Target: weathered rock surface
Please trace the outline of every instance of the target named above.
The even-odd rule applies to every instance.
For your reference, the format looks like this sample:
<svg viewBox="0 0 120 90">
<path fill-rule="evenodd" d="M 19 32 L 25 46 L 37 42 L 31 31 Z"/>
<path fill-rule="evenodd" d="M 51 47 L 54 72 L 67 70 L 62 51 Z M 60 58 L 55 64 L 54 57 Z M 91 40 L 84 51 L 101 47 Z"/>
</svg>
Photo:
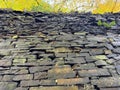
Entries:
<svg viewBox="0 0 120 90">
<path fill-rule="evenodd" d="M 120 90 L 120 49 L 119 41 L 120 43 L 120 38 L 119 31 L 117 35 L 109 32 L 105 35 L 99 35 L 104 31 L 102 27 L 98 28 L 97 26 L 94 27 L 94 20 L 93 23 L 89 21 L 91 18 L 95 19 L 94 15 L 88 14 L 84 14 L 89 16 L 87 17 L 82 17 L 85 15 L 73 14 L 70 16 L 76 20 L 71 21 L 71 19 L 66 15 L 60 14 L 56 14 L 32 13 L 28 13 L 14 12 L 0 11 L 0 13 L 3 18 L 0 18 L 0 26 L 3 26 L 0 29 L 0 86 L 0 90 Z M 115 17 L 119 17 L 119 14 L 116 14 Z M 86 29 L 81 32 L 81 28 Z M 84 31 L 88 30 L 88 32 Z"/>
</svg>

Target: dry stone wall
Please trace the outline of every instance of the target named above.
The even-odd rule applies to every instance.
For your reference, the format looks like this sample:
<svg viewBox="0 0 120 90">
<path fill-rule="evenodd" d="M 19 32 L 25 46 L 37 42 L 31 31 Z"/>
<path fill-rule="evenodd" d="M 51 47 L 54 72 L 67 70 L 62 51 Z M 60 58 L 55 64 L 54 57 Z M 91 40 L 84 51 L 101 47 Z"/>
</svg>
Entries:
<svg viewBox="0 0 120 90">
<path fill-rule="evenodd" d="M 64 16 L 60 14 L 56 14 L 30 13 L 12 12 L 4 11 L 0 11 L 0 18 L 1 23 L 0 34 L 1 34 L 0 39 L 0 90 L 119 90 L 120 88 L 120 35 L 108 32 L 104 35 L 100 35 L 99 32 L 92 34 L 90 32 L 80 31 L 77 29 L 85 26 L 79 27 L 80 24 L 76 25 L 76 20 L 80 21 L 78 17 L 83 18 L 86 16 L 82 15 L 74 16 L 74 14 L 70 16 Z M 72 30 L 67 28 L 71 23 L 75 25 L 70 27 L 75 27 L 76 30 L 70 31 Z M 86 22 L 86 26 L 90 26 Z M 92 15 L 87 17 L 91 17 Z M 83 24 L 85 23 L 83 20 Z"/>
<path fill-rule="evenodd" d="M 88 32 L 92 34 L 106 34 L 106 32 L 119 33 L 120 33 L 120 13 L 112 14 L 98 15 L 93 15 L 89 13 L 84 14 L 80 14 L 76 12 L 77 13 L 67 14 L 57 14 L 39 13 L 28 13 L 30 12 L 11 11 L 5 10 L 7 11 L 0 10 L 0 32 L 2 32 L 2 34 L 12 34 L 16 33 L 18 34 L 29 35 L 35 33 L 36 31 L 40 31 L 48 33 L 50 31 L 61 31 L 69 33 L 73 33 L 81 31 L 84 32 L 82 31 Z M 105 28 L 107 27 L 97 25 L 97 23 L 100 19 L 101 20 L 104 22 L 109 23 L 113 21 L 117 22 L 116 23 L 116 25 L 110 28 Z M 48 32 L 45 31 L 47 30 Z"/>
</svg>

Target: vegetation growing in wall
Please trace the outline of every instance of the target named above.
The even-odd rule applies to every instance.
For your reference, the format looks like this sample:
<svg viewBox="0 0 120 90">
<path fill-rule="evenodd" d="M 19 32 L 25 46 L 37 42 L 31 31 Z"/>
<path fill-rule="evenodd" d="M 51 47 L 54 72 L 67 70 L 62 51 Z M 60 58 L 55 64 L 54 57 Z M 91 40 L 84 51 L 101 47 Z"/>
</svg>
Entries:
<svg viewBox="0 0 120 90">
<path fill-rule="evenodd" d="M 100 20 L 98 20 L 97 25 L 99 26 L 103 26 L 107 28 L 111 28 L 111 27 L 116 25 L 116 22 L 114 21 L 109 22 L 111 23 L 103 22 Z"/>
</svg>

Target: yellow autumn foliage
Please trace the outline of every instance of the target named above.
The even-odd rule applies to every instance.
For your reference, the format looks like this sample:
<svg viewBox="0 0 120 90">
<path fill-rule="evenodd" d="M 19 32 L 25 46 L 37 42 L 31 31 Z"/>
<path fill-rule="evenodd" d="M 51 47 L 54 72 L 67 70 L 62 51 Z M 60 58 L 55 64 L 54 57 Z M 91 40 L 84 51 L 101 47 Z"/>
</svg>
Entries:
<svg viewBox="0 0 120 90">
<path fill-rule="evenodd" d="M 7 8 L 20 11 L 24 11 L 25 10 L 30 11 L 33 6 L 37 6 L 37 2 L 34 0 L 0 0 L 0 8 Z M 36 0 L 39 2 L 41 2 L 41 0 Z"/>
<path fill-rule="evenodd" d="M 84 12 L 91 12 L 95 14 L 97 13 L 102 14 L 108 12 L 114 12 L 112 13 L 120 12 L 120 0 L 0 0 L 0 8 L 4 8 L 11 9 L 19 11 L 34 11 L 49 12 L 59 12 L 68 13 L 73 11 Z M 105 2 L 102 2 L 103 1 Z"/>
<path fill-rule="evenodd" d="M 118 0 L 104 0 L 107 2 L 102 3 L 98 2 L 101 0 L 97 0 L 97 5 L 93 11 L 92 11 L 95 15 L 97 13 L 101 14 L 109 12 L 116 13 L 116 12 L 120 12 L 120 1 Z"/>
</svg>

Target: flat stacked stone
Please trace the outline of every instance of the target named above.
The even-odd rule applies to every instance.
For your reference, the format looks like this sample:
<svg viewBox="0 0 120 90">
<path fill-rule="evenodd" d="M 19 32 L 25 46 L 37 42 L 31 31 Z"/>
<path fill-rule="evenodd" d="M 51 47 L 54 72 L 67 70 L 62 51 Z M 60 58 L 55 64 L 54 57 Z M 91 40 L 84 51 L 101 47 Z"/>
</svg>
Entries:
<svg viewBox="0 0 120 90">
<path fill-rule="evenodd" d="M 32 14 L 26 13 L 22 14 L 16 11 L 15 16 L 9 16 L 9 15 L 5 17 L 0 19 L 0 26 L 3 25 L 4 29 L 12 31 L 6 32 L 0 28 L 0 30 L 3 35 L 0 34 L 0 90 L 58 90 L 119 90 L 120 86 L 119 78 L 120 74 L 120 35 L 116 34 L 111 34 L 109 33 L 105 35 L 94 35 L 87 32 L 79 32 L 78 33 L 78 28 L 80 31 L 83 24 L 81 24 L 79 28 L 79 24 L 75 27 L 74 26 L 77 22 L 85 21 L 80 17 L 85 17 L 80 15 L 76 16 L 73 15 L 71 18 L 66 16 L 62 17 L 47 14 L 40 13 Z M 14 23 L 9 26 L 8 23 L 12 18 L 16 18 L 16 20 L 13 19 Z M 96 29 L 87 28 L 93 31 L 100 29 Z M 7 19 L 5 18 L 9 18 L 5 22 L 1 20 Z M 64 19 L 66 19 L 67 24 L 64 23 Z M 71 22 L 71 19 L 74 19 L 74 22 Z M 93 18 L 91 15 L 88 19 Z M 77 29 L 76 32 L 71 31 Z M 61 21 L 58 23 L 59 19 Z M 35 18 L 31 17 L 35 16 Z M 85 22 L 86 24 L 89 22 Z M 19 30 L 16 32 L 14 31 Z M 81 18 L 81 20 L 78 19 Z"/>
</svg>

